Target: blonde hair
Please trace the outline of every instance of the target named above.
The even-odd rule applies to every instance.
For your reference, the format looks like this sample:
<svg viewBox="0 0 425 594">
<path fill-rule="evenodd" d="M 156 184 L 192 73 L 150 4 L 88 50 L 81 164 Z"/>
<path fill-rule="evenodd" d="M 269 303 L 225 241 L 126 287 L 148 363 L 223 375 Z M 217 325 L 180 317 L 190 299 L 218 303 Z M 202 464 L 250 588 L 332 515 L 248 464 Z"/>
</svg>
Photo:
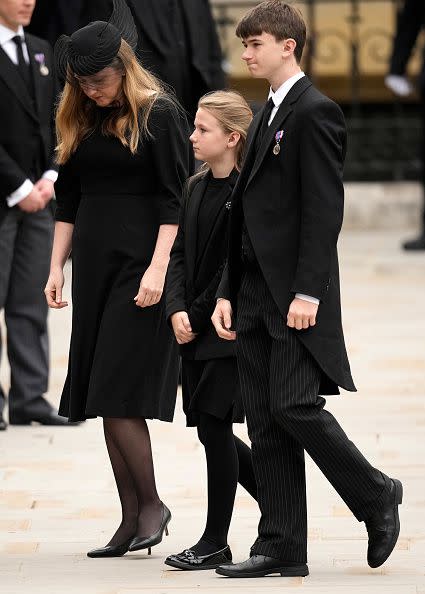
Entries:
<svg viewBox="0 0 425 594">
<path fill-rule="evenodd" d="M 235 158 L 235 166 L 239 172 L 243 162 L 248 129 L 252 120 L 253 116 L 252 112 L 248 104 L 242 95 L 236 91 L 230 90 L 220 90 L 208 93 L 201 98 L 198 103 L 198 107 L 206 110 L 212 114 L 217 120 L 223 131 L 227 134 L 237 132 L 240 136 L 236 149 Z M 204 163 L 201 167 L 197 175 L 202 175 L 211 169 L 208 164 Z"/>
<path fill-rule="evenodd" d="M 169 96 L 158 79 L 139 64 L 133 51 L 126 42 L 122 40 L 120 49 L 116 57 L 110 66 L 123 73 L 122 82 L 123 103 L 119 109 L 115 110 L 104 121 L 102 125 L 102 134 L 116 136 L 124 146 L 129 147 L 132 154 L 136 153 L 141 136 L 150 136 L 147 124 L 151 109 L 158 97 L 165 97 Z M 96 110 L 95 103 L 89 99 L 78 85 L 67 82 L 61 95 L 56 115 L 57 144 L 56 151 L 56 159 L 59 165 L 65 163 L 75 151 L 82 140 L 92 132 L 96 124 Z M 68 78 L 74 77 L 72 72 L 68 66 Z"/>
</svg>

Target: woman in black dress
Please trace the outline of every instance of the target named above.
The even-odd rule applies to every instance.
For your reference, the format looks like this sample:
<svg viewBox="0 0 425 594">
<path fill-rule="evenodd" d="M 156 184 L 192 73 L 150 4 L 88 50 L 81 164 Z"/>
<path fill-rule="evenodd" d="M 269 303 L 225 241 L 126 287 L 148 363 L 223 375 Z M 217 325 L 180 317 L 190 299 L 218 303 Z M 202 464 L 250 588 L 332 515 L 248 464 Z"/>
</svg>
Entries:
<svg viewBox="0 0 425 594">
<path fill-rule="evenodd" d="M 240 94 L 230 91 L 218 91 L 201 97 L 195 121 L 195 129 L 191 137 L 196 158 L 206 162 L 201 171 L 188 181 L 179 219 L 179 229 L 171 254 L 166 286 L 166 315 L 173 327 L 177 341 L 181 345 L 183 405 L 188 426 L 197 426 L 199 439 L 205 447 L 208 476 L 208 516 L 205 530 L 199 542 L 179 554 L 169 556 L 164 563 L 177 568 L 193 570 L 212 569 L 232 559 L 227 537 L 238 480 L 255 499 L 256 491 L 250 448 L 233 434 L 231 422 L 243 422 L 244 415 L 240 405 L 238 372 L 233 342 L 220 339 L 212 326 L 211 318 L 215 305 L 215 295 L 222 273 L 226 250 L 228 216 L 230 211 L 232 190 L 237 180 L 248 127 L 252 118 L 251 110 Z"/>
<path fill-rule="evenodd" d="M 191 159 L 187 122 L 178 105 L 162 88 L 158 81 L 139 65 L 133 51 L 136 39 L 134 24 L 124 0 L 114 0 L 114 13 L 109 23 L 98 21 L 59 41 L 56 50 L 58 69 L 66 75 L 66 82 L 57 113 L 59 178 L 55 186 L 57 201 L 56 224 L 50 274 L 45 291 L 49 306 L 58 309 L 67 305 L 62 299 L 63 267 L 72 248 L 73 280 L 72 284 L 73 316 L 68 372 L 58 413 L 74 421 L 103 416 L 104 433 L 122 507 L 122 523 L 106 547 L 89 552 L 90 557 L 119 556 L 130 550 L 147 549 L 160 542 L 171 516 L 156 490 L 150 440 L 146 419 L 173 420 L 178 374 L 178 353 L 164 314 L 164 303 L 161 297 L 171 247 L 177 231 L 179 200 Z"/>
</svg>

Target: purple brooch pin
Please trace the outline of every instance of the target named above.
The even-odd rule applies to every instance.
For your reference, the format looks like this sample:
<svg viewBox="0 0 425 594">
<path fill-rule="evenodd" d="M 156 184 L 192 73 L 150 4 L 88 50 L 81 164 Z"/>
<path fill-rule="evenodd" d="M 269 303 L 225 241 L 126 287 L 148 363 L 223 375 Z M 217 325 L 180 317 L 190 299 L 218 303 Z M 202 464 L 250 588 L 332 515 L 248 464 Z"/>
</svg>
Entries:
<svg viewBox="0 0 425 594">
<path fill-rule="evenodd" d="M 39 64 L 39 68 L 41 76 L 46 76 L 49 74 L 49 70 L 45 63 L 45 54 L 43 53 L 36 53 L 34 56 L 35 61 Z"/>
</svg>

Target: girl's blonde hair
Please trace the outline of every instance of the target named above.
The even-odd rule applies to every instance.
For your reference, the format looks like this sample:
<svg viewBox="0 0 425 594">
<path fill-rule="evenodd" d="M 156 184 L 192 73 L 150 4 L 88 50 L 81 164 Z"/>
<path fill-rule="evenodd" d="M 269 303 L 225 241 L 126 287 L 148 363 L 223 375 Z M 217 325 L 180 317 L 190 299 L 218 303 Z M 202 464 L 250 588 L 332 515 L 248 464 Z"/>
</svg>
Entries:
<svg viewBox="0 0 425 594">
<path fill-rule="evenodd" d="M 248 104 L 241 94 L 235 91 L 229 90 L 221 90 L 211 92 L 201 97 L 198 103 L 198 107 L 206 110 L 212 114 L 218 121 L 221 127 L 226 134 L 234 132 L 239 133 L 240 137 L 236 148 L 235 163 L 236 168 L 240 171 L 242 166 L 246 143 L 248 129 L 252 120 L 253 116 L 252 112 Z M 204 163 L 199 172 L 203 174 L 210 169 L 208 164 Z"/>
<path fill-rule="evenodd" d="M 116 136 L 124 146 L 129 147 L 132 154 L 136 153 L 141 136 L 149 135 L 147 124 L 150 112 L 155 101 L 160 96 L 169 97 L 164 88 L 157 78 L 140 65 L 132 49 L 126 42 L 122 39 L 120 50 L 110 67 L 123 73 L 122 86 L 123 101 L 119 109 L 115 110 L 104 121 L 102 127 L 102 134 Z M 96 124 L 96 110 L 95 103 L 89 99 L 78 85 L 67 82 L 61 95 L 56 115 L 57 145 L 56 149 L 58 165 L 65 163 L 75 151 L 82 140 L 92 132 Z M 73 73 L 69 70 L 68 77 L 73 77 Z"/>
</svg>

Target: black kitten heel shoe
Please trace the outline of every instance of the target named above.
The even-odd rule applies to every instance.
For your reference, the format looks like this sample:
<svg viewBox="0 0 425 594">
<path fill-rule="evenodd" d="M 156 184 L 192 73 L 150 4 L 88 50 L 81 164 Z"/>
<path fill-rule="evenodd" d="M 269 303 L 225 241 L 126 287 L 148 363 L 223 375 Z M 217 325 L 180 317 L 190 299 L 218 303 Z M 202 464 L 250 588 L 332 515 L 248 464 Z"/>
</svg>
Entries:
<svg viewBox="0 0 425 594">
<path fill-rule="evenodd" d="M 129 551 L 129 547 L 134 537 L 132 537 L 120 545 L 113 546 L 111 545 L 89 551 L 87 554 L 88 557 L 93 558 L 121 557 L 122 556 Z"/>
<path fill-rule="evenodd" d="M 129 551 L 135 551 L 144 549 L 148 549 L 148 554 L 151 555 L 151 548 L 161 542 L 163 538 L 164 532 L 168 536 L 169 532 L 168 529 L 168 525 L 171 519 L 171 512 L 165 504 L 161 504 L 163 505 L 163 515 L 161 523 L 158 531 L 151 535 L 147 537 L 137 537 L 133 538 L 129 546 Z"/>
</svg>

